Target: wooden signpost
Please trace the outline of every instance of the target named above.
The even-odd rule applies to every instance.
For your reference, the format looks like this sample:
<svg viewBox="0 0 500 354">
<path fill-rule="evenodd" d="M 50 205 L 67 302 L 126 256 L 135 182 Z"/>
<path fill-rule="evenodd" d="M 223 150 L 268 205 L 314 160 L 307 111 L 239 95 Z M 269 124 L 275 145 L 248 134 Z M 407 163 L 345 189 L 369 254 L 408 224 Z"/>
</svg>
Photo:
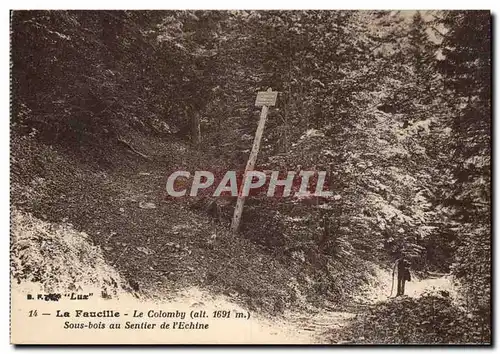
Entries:
<svg viewBox="0 0 500 354">
<path fill-rule="evenodd" d="M 273 92 L 271 88 L 266 91 L 258 92 L 255 104 L 258 107 L 262 107 L 259 123 L 256 132 L 253 145 L 245 170 L 242 182 L 243 185 L 248 171 L 252 171 L 254 168 L 260 146 L 261 140 L 263 133 L 268 112 L 270 106 L 275 106 L 278 92 Z M 241 219 L 243 209 L 245 200 L 245 196 L 242 193 L 243 186 L 240 186 L 240 190 L 237 201 L 231 226 L 231 231 L 235 234 L 237 233 Z"/>
</svg>

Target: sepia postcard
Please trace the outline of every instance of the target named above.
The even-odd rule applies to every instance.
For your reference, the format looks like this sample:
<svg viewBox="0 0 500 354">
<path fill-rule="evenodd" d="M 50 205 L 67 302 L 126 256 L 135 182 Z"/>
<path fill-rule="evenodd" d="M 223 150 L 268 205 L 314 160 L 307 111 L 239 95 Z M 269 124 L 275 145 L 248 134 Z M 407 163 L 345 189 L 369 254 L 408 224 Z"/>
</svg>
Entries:
<svg viewBox="0 0 500 354">
<path fill-rule="evenodd" d="M 11 10 L 10 15 L 10 222 L 11 336 L 12 344 L 301 344 L 342 345 L 427 344 L 492 345 L 491 154 L 491 11 L 388 10 Z"/>
</svg>

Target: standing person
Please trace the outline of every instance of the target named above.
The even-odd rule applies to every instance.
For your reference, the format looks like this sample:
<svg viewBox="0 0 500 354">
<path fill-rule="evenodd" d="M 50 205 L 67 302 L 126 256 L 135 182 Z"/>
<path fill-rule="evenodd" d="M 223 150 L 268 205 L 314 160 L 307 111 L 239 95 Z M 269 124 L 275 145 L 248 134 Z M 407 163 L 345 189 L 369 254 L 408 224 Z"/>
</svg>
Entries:
<svg viewBox="0 0 500 354">
<path fill-rule="evenodd" d="M 405 281 L 411 281 L 411 277 L 409 269 L 410 263 L 404 255 L 396 260 L 393 270 L 393 281 L 394 279 L 394 275 L 397 268 L 397 292 L 396 296 L 404 295 L 405 289 Z"/>
</svg>

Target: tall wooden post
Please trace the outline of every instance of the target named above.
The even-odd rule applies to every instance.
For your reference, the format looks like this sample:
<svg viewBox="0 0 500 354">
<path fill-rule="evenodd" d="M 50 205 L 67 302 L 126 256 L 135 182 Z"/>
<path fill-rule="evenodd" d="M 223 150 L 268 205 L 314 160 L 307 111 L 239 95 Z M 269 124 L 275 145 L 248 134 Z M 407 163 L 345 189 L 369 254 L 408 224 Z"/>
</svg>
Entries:
<svg viewBox="0 0 500 354">
<path fill-rule="evenodd" d="M 269 106 L 274 106 L 276 102 L 277 92 L 273 92 L 270 87 L 267 91 L 258 93 L 255 105 L 258 106 L 262 106 L 259 123 L 256 132 L 253 145 L 245 170 L 242 183 L 244 183 L 248 172 L 253 170 L 255 165 L 260 146 L 261 141 L 269 109 Z M 243 184 L 240 188 L 232 222 L 231 227 L 231 231 L 235 234 L 237 233 L 241 219 L 245 200 L 245 196 L 242 194 L 243 190 Z"/>
</svg>

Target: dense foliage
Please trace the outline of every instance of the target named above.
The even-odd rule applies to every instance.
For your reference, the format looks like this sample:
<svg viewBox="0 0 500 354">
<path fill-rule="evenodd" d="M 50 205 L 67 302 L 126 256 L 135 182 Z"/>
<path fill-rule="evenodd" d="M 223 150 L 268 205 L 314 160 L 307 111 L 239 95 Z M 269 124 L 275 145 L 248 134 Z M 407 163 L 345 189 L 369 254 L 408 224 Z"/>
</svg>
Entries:
<svg viewBox="0 0 500 354">
<path fill-rule="evenodd" d="M 474 318 L 464 310 L 453 305 L 447 293 L 441 294 L 427 294 L 418 299 L 408 298 L 399 298 L 373 306 L 363 313 L 354 318 L 348 326 L 340 331 L 333 332 L 331 338 L 334 343 L 379 344 L 460 344 L 483 343 L 490 339 L 489 322 L 482 319 Z"/>
<path fill-rule="evenodd" d="M 439 64 L 439 69 L 443 76 L 444 85 L 453 95 L 448 98 L 449 114 L 447 118 L 453 133 L 450 152 L 451 157 L 456 163 L 450 166 L 454 184 L 449 187 L 450 194 L 448 201 L 453 210 L 452 218 L 454 226 L 453 230 L 458 235 L 453 270 L 458 279 L 465 283 L 467 304 L 473 311 L 483 317 L 490 318 L 491 286 L 491 130 L 491 27 L 489 14 L 480 12 L 470 13 L 449 13 L 444 18 L 444 22 L 450 29 L 443 41 L 443 53 L 447 59 Z M 472 33 L 485 33 L 481 37 Z"/>
</svg>

